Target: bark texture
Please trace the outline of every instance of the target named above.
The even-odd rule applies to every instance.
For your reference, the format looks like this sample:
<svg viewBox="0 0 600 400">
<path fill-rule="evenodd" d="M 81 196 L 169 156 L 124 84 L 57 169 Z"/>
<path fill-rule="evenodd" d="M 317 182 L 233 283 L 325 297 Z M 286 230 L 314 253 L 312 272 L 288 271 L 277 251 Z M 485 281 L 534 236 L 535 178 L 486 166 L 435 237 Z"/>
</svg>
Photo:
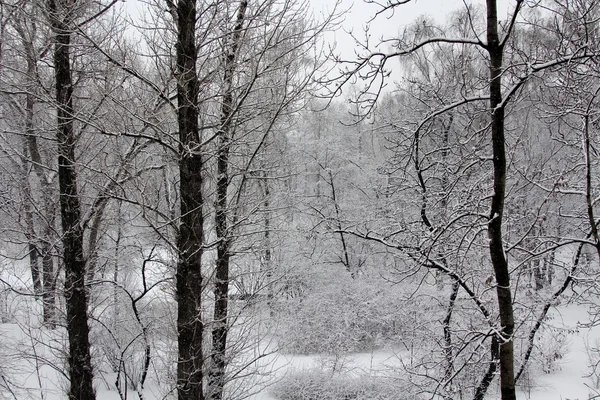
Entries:
<svg viewBox="0 0 600 400">
<path fill-rule="evenodd" d="M 229 277 L 231 250 L 231 235 L 228 224 L 229 204 L 228 192 L 229 184 L 229 158 L 233 136 L 234 127 L 234 77 L 237 60 L 237 55 L 242 33 L 248 4 L 247 0 L 241 0 L 239 6 L 233 31 L 225 50 L 223 85 L 223 99 L 221 105 L 221 114 L 220 129 L 218 134 L 217 175 L 216 201 L 215 206 L 215 227 L 218 239 L 214 294 L 214 317 L 212 333 L 212 363 L 209 375 L 209 399 L 214 400 L 219 400 L 223 398 L 223 391 L 225 383 L 227 338 L 228 334 L 228 323 Z"/>
<path fill-rule="evenodd" d="M 67 329 L 69 341 L 69 373 L 70 381 L 69 400 L 92 400 L 96 398 L 93 386 L 93 373 L 91 364 L 86 292 L 85 287 L 85 262 L 83 248 L 83 232 L 75 166 L 75 158 L 76 136 L 74 130 L 73 85 L 71 70 L 71 38 L 70 15 L 76 4 L 72 1 L 65 3 L 59 3 L 54 0 L 48 0 L 48 9 L 52 27 L 55 35 L 54 60 L 58 127 L 57 132 L 58 154 L 59 199 L 62 228 L 63 259 L 65 271 L 65 286 Z"/>
<path fill-rule="evenodd" d="M 195 39 L 196 27 L 196 0 L 178 0 L 176 9 L 177 33 L 176 57 L 177 67 L 177 78 L 178 124 L 180 147 L 179 171 L 180 175 L 180 207 L 181 217 L 177 244 L 178 248 L 178 260 L 176 276 L 178 351 L 177 378 L 177 391 L 179 400 L 203 400 L 203 342 L 202 295 L 203 211 L 202 176 L 203 162 L 199 149 L 199 128 L 197 104 L 198 100 L 199 83 L 196 71 L 197 52 Z"/>
<path fill-rule="evenodd" d="M 505 147 L 505 106 L 503 102 L 501 81 L 503 62 L 503 46 L 498 35 L 497 0 L 487 0 L 487 49 L 490 60 L 490 90 L 491 131 L 493 154 L 493 171 L 494 179 L 492 200 L 488 225 L 489 249 L 497 285 L 496 288 L 501 327 L 499 340 L 500 348 L 499 355 L 501 396 L 502 400 L 516 400 L 514 372 L 514 319 L 509 266 L 504 250 L 502 231 L 506 185 L 506 171 L 507 167 Z"/>
</svg>

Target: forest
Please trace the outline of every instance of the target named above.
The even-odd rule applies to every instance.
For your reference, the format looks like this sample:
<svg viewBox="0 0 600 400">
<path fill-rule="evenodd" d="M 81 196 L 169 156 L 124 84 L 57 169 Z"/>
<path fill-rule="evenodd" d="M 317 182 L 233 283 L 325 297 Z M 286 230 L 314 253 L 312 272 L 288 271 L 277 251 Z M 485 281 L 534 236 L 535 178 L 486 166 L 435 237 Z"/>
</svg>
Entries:
<svg viewBox="0 0 600 400">
<path fill-rule="evenodd" d="M 361 0 L 373 11 L 351 32 L 342 26 L 352 4 L 303 0 L 0 0 L 0 399 L 139 400 L 373 400 L 600 399 L 600 0 L 512 0 L 458 1 L 441 21 L 426 14 L 379 36 L 370 32 L 418 0 Z M 333 35 L 345 35 L 354 44 L 350 56 L 335 47 Z"/>
</svg>

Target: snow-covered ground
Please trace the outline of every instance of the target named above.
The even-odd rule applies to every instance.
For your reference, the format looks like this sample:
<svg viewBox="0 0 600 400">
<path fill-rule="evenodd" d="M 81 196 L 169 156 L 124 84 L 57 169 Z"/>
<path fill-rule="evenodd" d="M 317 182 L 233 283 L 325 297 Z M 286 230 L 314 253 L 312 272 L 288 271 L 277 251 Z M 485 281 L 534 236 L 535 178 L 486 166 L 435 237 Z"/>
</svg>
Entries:
<svg viewBox="0 0 600 400">
<path fill-rule="evenodd" d="M 520 383 L 526 385 L 519 393 L 519 400 L 586 400 L 600 397 L 600 390 L 596 386 L 600 381 L 600 369 L 595 376 L 589 364 L 600 360 L 600 328 L 583 328 L 579 324 L 589 320 L 586 308 L 578 305 L 566 305 L 553 311 L 549 323 L 556 328 L 567 331 L 563 357 L 556 361 L 556 368 L 550 373 L 543 372 L 539 366 L 535 366 L 529 376 Z M 28 330 L 26 326 L 14 321 L 0 324 L 0 357 L 2 372 L 10 381 L 15 394 L 6 393 L 7 398 L 22 400 L 35 399 L 56 400 L 65 399 L 63 388 L 64 381 L 48 361 L 54 360 L 58 364 L 62 362 L 59 351 L 64 344 L 60 342 L 58 333 L 41 329 Z M 331 369 L 333 364 L 348 371 L 376 372 L 386 368 L 393 368 L 399 364 L 399 355 L 391 350 L 381 351 L 366 353 L 352 354 L 337 359 L 320 355 L 296 356 L 275 353 L 262 360 L 272 372 L 272 376 L 264 378 L 266 383 L 272 383 L 289 371 L 316 368 Z M 118 400 L 120 396 L 116 393 L 110 374 L 105 374 L 97 382 L 98 400 Z M 164 390 L 156 390 L 150 383 L 145 391 L 145 400 L 156 400 L 164 398 Z M 277 400 L 271 396 L 268 387 L 259 392 L 250 396 L 250 400 Z M 16 315 L 35 312 L 24 307 L 32 302 L 23 302 Z M 496 387 L 491 387 L 488 399 L 499 398 Z M 137 394 L 130 392 L 128 398 L 137 400 Z M 38 361 L 37 356 L 47 361 Z"/>
<path fill-rule="evenodd" d="M 579 325 L 589 320 L 589 316 L 585 307 L 573 305 L 556 308 L 551 314 L 551 324 L 558 328 L 564 328 L 571 331 L 566 338 L 566 352 L 563 358 L 558 361 L 558 369 L 550 373 L 545 373 L 539 370 L 533 371 L 532 386 L 531 390 L 524 390 L 519 395 L 519 399 L 538 400 L 585 400 L 593 398 L 600 398 L 600 387 L 595 387 L 600 381 L 595 380 L 590 365 L 594 362 L 600 362 L 600 354 L 597 350 L 595 353 L 592 349 L 600 347 L 600 327 L 592 328 L 583 328 Z M 600 368 L 595 376 L 600 379 Z"/>
</svg>

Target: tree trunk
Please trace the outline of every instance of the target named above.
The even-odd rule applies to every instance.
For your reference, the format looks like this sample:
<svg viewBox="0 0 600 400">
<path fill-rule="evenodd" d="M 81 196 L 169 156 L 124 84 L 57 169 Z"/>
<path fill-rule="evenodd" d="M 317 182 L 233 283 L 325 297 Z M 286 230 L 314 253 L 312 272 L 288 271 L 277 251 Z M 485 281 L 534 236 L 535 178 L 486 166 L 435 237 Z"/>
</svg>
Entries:
<svg viewBox="0 0 600 400">
<path fill-rule="evenodd" d="M 21 187 L 23 199 L 24 217 L 26 224 L 26 230 L 25 235 L 28 245 L 28 253 L 30 269 L 31 274 L 34 287 L 34 293 L 38 296 L 42 294 L 42 282 L 40 270 L 39 250 L 38 249 L 32 209 L 31 204 L 32 199 L 31 188 L 29 181 L 29 162 L 24 159 L 22 167 L 22 182 Z M 25 148 L 23 154 L 26 154 L 26 146 Z"/>
<path fill-rule="evenodd" d="M 177 391 L 179 400 L 203 400 L 203 339 L 202 298 L 203 210 L 202 175 L 203 163 L 198 147 L 200 142 L 197 104 L 199 89 L 199 83 L 196 71 L 197 52 L 195 39 L 196 27 L 196 0 L 178 0 L 176 9 L 177 31 L 178 38 L 176 47 L 177 77 L 178 125 L 180 145 L 179 171 L 180 175 L 180 207 L 181 217 L 177 242 L 178 252 L 178 261 L 176 275 L 176 292 L 178 309 L 177 322 L 178 342 Z"/>
<path fill-rule="evenodd" d="M 221 125 L 218 133 L 217 180 L 215 211 L 215 227 L 218 240 L 214 290 L 214 317 L 212 333 L 212 363 L 209 375 L 209 395 L 211 400 L 219 400 L 223 398 L 223 391 L 225 383 L 226 353 L 228 330 L 229 271 L 230 265 L 231 235 L 228 225 L 228 218 L 229 156 L 234 127 L 233 120 L 234 109 L 233 104 L 234 76 L 238 49 L 248 4 L 247 0 L 240 0 L 238 12 L 230 43 L 225 47 L 224 74 L 224 92 L 221 107 Z"/>
<path fill-rule="evenodd" d="M 270 190 L 268 176 L 267 172 L 265 170 L 262 177 L 264 188 L 264 199 L 263 204 L 265 216 L 264 219 L 264 245 L 263 268 L 266 274 L 267 286 L 267 306 L 268 306 L 271 318 L 275 317 L 273 305 L 274 295 L 273 268 L 272 262 L 271 239 L 270 237 L 271 233 Z"/>
<path fill-rule="evenodd" d="M 499 353 L 499 344 L 497 335 L 492 335 L 490 347 L 490 352 L 491 356 L 489 364 L 487 370 L 475 391 L 474 395 L 473 400 L 484 400 L 486 393 L 496 374 L 497 369 L 498 365 Z"/>
<path fill-rule="evenodd" d="M 26 38 L 21 28 L 20 24 L 16 24 L 16 30 L 20 37 L 21 37 L 27 60 L 27 84 L 25 104 L 25 135 L 23 145 L 23 163 L 22 167 L 23 179 L 22 183 L 24 215 L 26 224 L 26 236 L 28 243 L 28 248 L 30 267 L 34 288 L 35 295 L 41 295 L 43 290 L 42 285 L 42 280 L 40 268 L 40 253 L 38 246 L 33 216 L 32 205 L 33 200 L 29 178 L 31 162 L 27 157 L 28 153 L 31 153 L 31 140 L 35 141 L 34 116 L 34 112 L 35 98 L 33 92 L 33 78 L 36 66 L 35 59 L 35 55 L 32 48 L 32 44 Z M 38 167 L 33 159 L 34 169 Z"/>
<path fill-rule="evenodd" d="M 34 117 L 35 97 L 32 89 L 36 86 L 35 77 L 37 64 L 35 51 L 32 44 L 26 40 L 25 35 L 21 34 L 22 40 L 26 51 L 28 88 L 26 96 L 25 113 L 26 147 L 30 157 L 33 168 L 40 183 L 44 206 L 42 210 L 45 227 L 41 241 L 39 252 L 42 258 L 42 269 L 40 275 L 39 266 L 39 260 L 37 260 L 37 283 L 34 277 L 34 285 L 38 285 L 43 299 L 43 313 L 45 325 L 53 329 L 55 325 L 56 303 L 56 284 L 53 251 L 53 238 L 55 215 L 55 206 L 50 179 L 44 167 L 44 163 L 38 147 L 37 136 L 34 124 Z M 33 220 L 31 220 L 31 227 L 33 230 Z"/>
<path fill-rule="evenodd" d="M 458 280 L 453 280 L 452 283 L 451 292 L 445 318 L 444 317 L 443 324 L 444 346 L 445 363 L 444 384 L 450 386 L 450 385 L 454 371 L 454 354 L 452 338 L 452 331 L 450 326 L 451 320 L 460 286 Z M 444 398 L 451 398 L 448 394 Z M 452 388 L 447 386 L 446 390 L 450 389 Z"/>
<path fill-rule="evenodd" d="M 536 291 L 542 290 L 544 286 L 544 258 L 540 258 L 538 259 L 532 261 L 532 262 L 534 278 L 535 290 Z"/>
<path fill-rule="evenodd" d="M 70 383 L 69 400 L 95 400 L 93 385 L 93 373 L 91 363 L 85 282 L 85 263 L 83 249 L 83 230 L 80 222 L 80 200 L 78 196 L 75 166 L 75 143 L 73 99 L 73 84 L 70 67 L 71 61 L 70 49 L 71 43 L 71 30 L 68 18 L 72 10 L 59 9 L 55 0 L 48 0 L 48 11 L 55 37 L 54 61 L 58 125 L 57 130 L 58 156 L 58 169 L 62 231 L 63 256 L 65 272 L 65 286 L 67 329 L 69 341 L 69 371 Z"/>
<path fill-rule="evenodd" d="M 90 225 L 90 230 L 88 242 L 88 263 L 86 275 L 86 279 L 90 282 L 95 279 L 98 261 L 98 253 L 100 230 L 103 220 L 104 212 L 108 203 L 108 200 L 101 200 Z"/>
<path fill-rule="evenodd" d="M 505 113 L 502 95 L 501 78 L 503 63 L 503 45 L 500 41 L 498 33 L 497 5 L 495 0 L 487 0 L 487 48 L 490 58 L 490 98 L 491 128 L 493 155 L 494 187 L 488 225 L 489 249 L 496 280 L 496 288 L 501 327 L 500 332 L 500 376 L 501 396 L 502 400 L 516 400 L 514 373 L 514 320 L 509 268 L 503 245 L 502 229 L 506 183 L 506 163 L 504 121 Z"/>
<path fill-rule="evenodd" d="M 53 246 L 48 240 L 50 233 L 50 224 L 46 229 L 44 240 L 42 244 L 42 266 L 43 288 L 43 309 L 44 323 L 48 328 L 53 329 L 56 327 L 56 274 L 54 266 L 53 250 Z M 51 221 L 47 221 L 49 225 Z"/>
<path fill-rule="evenodd" d="M 342 255 L 340 258 L 340 260 L 350 274 L 352 279 L 356 279 L 358 272 L 358 268 L 353 268 L 350 262 L 349 250 L 347 242 L 343 232 L 343 228 L 341 222 L 341 211 L 338 203 L 334 180 L 331 170 L 327 170 L 328 174 L 329 183 L 331 191 L 331 199 L 333 203 L 336 216 L 336 224 L 335 228 L 337 229 L 339 233 L 342 250 Z"/>
</svg>

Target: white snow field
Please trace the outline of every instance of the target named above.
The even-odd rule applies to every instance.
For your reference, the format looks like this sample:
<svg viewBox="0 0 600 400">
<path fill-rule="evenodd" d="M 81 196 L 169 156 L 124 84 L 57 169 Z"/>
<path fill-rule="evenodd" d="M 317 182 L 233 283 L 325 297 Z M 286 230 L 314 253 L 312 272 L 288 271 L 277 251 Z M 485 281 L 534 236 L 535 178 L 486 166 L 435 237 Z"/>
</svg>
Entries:
<svg viewBox="0 0 600 400">
<path fill-rule="evenodd" d="M 600 398 L 600 370 L 594 372 L 590 365 L 600 361 L 600 327 L 592 328 L 581 327 L 580 323 L 590 320 L 586 308 L 578 305 L 566 305 L 553 310 L 549 323 L 554 327 L 569 330 L 563 347 L 565 353 L 550 373 L 546 373 L 535 363 L 528 378 L 522 379 L 519 400 L 585 400 Z M 0 398 L 24 400 L 33 399 L 55 400 L 66 399 L 64 380 L 52 365 L 53 360 L 59 368 L 62 361 L 62 345 L 59 332 L 36 328 L 14 321 L 0 324 L 0 343 L 3 386 L 7 384 L 13 392 L 5 390 Z M 247 398 L 254 400 L 278 400 L 270 394 L 268 385 L 273 383 L 287 372 L 321 367 L 326 363 L 338 362 L 343 364 L 344 369 L 375 372 L 399 366 L 399 355 L 391 350 L 348 355 L 336 360 L 321 355 L 295 356 L 274 353 L 261 361 L 273 374 L 258 379 L 267 387 Z M 103 371 L 95 382 L 99 400 L 121 400 L 114 386 L 114 375 Z M 37 310 L 30 309 L 32 301 L 22 301 L 18 304 L 2 304 L 3 311 L 9 310 L 15 319 L 24 320 L 36 314 Z M 148 382 L 143 393 L 145 400 L 169 399 L 167 389 L 159 387 L 153 382 Z M 491 386 L 487 399 L 499 398 L 497 386 Z M 136 392 L 129 389 L 127 399 L 138 399 Z"/>
</svg>

